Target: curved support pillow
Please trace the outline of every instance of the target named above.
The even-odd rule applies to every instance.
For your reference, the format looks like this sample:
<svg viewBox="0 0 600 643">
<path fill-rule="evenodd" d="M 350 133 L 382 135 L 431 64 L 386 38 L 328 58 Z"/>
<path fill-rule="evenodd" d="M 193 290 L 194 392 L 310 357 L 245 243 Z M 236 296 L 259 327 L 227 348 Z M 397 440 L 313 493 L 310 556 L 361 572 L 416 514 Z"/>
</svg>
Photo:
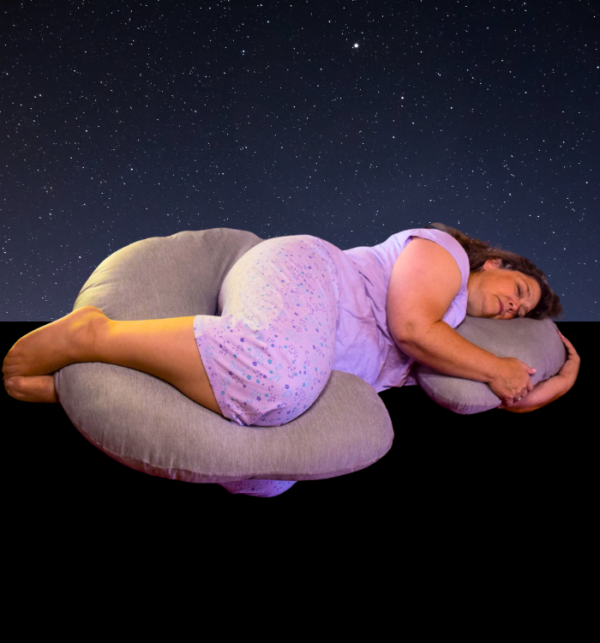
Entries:
<svg viewBox="0 0 600 643">
<path fill-rule="evenodd" d="M 122 464 L 151 475 L 197 483 L 219 483 L 231 492 L 268 497 L 281 494 L 299 480 L 315 480 L 339 476 L 369 467 L 390 450 L 394 436 L 391 420 L 384 403 L 373 388 L 358 376 L 335 370 L 317 401 L 303 415 L 284 425 L 273 427 L 241 426 L 197 404 L 167 382 L 142 372 L 105 363 L 78 363 L 56 371 L 54 378 L 59 400 L 73 424 L 88 441 Z M 120 249 L 100 263 L 80 291 L 72 310 L 91 305 L 99 308 L 113 320 L 139 320 L 217 314 L 219 292 L 226 275 L 240 257 L 263 240 L 251 232 L 222 228 L 183 232 L 171 236 L 144 239 Z"/>
<path fill-rule="evenodd" d="M 500 357 L 516 357 L 538 371 L 530 377 L 534 385 L 551 377 L 558 373 L 568 357 L 568 353 L 562 341 L 557 334 L 557 325 L 549 318 L 541 321 L 527 318 L 517 318 L 509 320 L 500 320 L 480 318 L 467 316 L 463 322 L 455 329 L 460 335 L 472 343 Z M 502 402 L 485 383 L 444 375 L 426 366 L 416 363 L 411 371 L 419 385 L 431 399 L 440 405 L 459 414 L 473 414 L 499 407 Z"/>
<path fill-rule="evenodd" d="M 89 442 L 120 463 L 151 475 L 190 482 L 221 484 L 231 493 L 270 497 L 283 493 L 297 481 L 336 477 L 366 468 L 382 458 L 391 448 L 394 436 L 390 415 L 374 388 L 355 375 L 334 370 L 320 397 L 303 415 L 284 425 L 273 427 L 240 426 L 192 401 L 169 383 L 144 373 L 108 363 L 74 363 L 56 372 L 54 378 L 59 400 L 73 424 Z M 101 262 L 81 289 L 72 310 L 91 305 L 99 308 L 112 320 L 134 320 L 217 314 L 219 290 L 226 275 L 241 256 L 263 240 L 250 232 L 225 227 L 143 239 L 122 248 Z M 487 320 L 468 317 L 456 330 L 470 341 L 497 354 L 516 356 L 537 369 L 537 381 L 557 373 L 565 359 L 564 347 L 548 320 Z M 486 384 L 444 376 L 419 365 L 416 372 L 418 382 L 435 402 L 458 413 L 475 413 L 494 408 L 501 403 Z"/>
</svg>

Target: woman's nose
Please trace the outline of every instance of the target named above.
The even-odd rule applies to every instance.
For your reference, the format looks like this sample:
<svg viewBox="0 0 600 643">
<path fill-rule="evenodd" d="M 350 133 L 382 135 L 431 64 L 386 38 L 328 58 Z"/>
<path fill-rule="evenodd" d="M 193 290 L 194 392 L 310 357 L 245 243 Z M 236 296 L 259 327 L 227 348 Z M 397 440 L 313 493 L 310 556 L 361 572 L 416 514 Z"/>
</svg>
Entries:
<svg viewBox="0 0 600 643">
<path fill-rule="evenodd" d="M 510 313 L 513 317 L 517 315 L 518 309 L 518 305 L 512 298 L 510 299 L 509 300 L 509 311 Z"/>
</svg>

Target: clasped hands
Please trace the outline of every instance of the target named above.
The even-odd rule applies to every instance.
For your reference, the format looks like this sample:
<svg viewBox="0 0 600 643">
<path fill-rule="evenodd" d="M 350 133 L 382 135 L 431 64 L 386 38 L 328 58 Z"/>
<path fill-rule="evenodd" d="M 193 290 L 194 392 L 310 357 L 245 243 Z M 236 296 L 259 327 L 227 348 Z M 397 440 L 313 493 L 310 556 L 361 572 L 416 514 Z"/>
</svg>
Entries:
<svg viewBox="0 0 600 643">
<path fill-rule="evenodd" d="M 574 384 L 578 376 L 581 360 L 572 343 L 561 333 L 557 331 L 568 351 L 568 358 L 558 374 L 535 385 L 528 393 L 526 388 L 521 400 L 514 398 L 510 399 L 504 395 L 498 395 L 500 387 L 496 386 L 496 391 L 490 382 L 492 389 L 504 402 L 496 408 L 517 412 L 528 412 L 539 408 L 557 399 L 569 391 Z"/>
</svg>

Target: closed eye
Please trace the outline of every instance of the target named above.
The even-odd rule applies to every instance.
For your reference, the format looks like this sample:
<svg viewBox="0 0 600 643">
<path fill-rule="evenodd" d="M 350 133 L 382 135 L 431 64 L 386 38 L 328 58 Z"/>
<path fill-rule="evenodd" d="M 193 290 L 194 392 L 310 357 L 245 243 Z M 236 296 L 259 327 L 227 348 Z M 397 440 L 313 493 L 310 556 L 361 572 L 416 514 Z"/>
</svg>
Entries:
<svg viewBox="0 0 600 643">
<path fill-rule="evenodd" d="M 521 285 L 518 285 L 518 289 L 519 297 L 522 297 L 522 290 L 520 286 Z"/>
</svg>

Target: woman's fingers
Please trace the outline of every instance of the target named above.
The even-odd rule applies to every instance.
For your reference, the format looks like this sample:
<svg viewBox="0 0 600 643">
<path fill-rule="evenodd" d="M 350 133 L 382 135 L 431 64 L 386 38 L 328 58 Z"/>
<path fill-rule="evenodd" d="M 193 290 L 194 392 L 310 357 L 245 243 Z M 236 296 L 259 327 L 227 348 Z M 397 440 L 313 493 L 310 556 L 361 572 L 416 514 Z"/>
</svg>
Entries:
<svg viewBox="0 0 600 643">
<path fill-rule="evenodd" d="M 569 358 L 579 358 L 579 356 L 573 344 L 559 331 L 558 332 L 558 333 L 562 340 L 565 344 L 567 348 L 569 354 Z"/>
</svg>

